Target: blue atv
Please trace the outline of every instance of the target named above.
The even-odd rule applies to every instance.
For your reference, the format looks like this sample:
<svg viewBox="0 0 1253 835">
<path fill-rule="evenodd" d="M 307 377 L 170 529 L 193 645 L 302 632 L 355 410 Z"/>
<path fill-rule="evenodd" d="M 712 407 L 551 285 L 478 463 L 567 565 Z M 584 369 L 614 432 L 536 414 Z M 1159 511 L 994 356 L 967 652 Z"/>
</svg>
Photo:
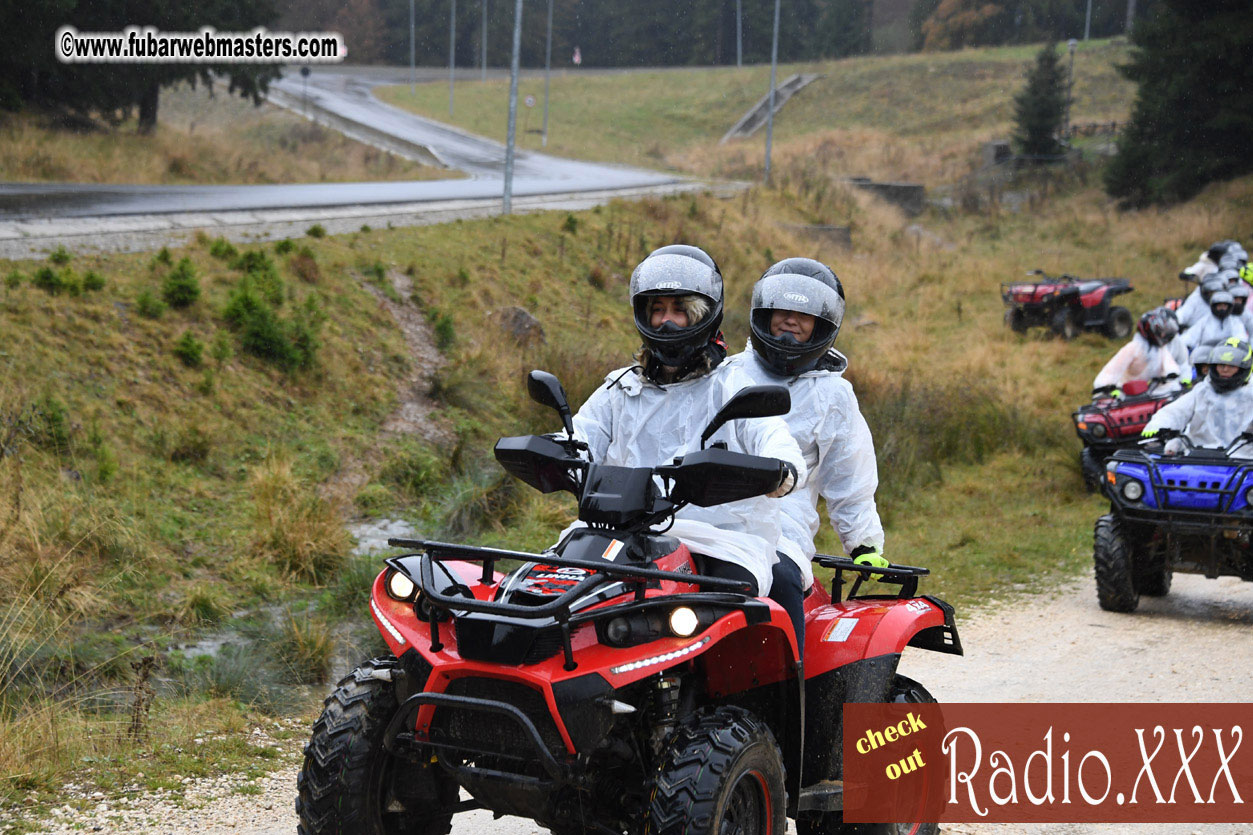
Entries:
<svg viewBox="0 0 1253 835">
<path fill-rule="evenodd" d="M 1177 432 L 1162 429 L 1157 438 L 1144 447 L 1119 449 L 1107 463 L 1101 488 L 1111 503 L 1110 513 L 1099 518 L 1095 524 L 1094 561 L 1099 606 L 1108 611 L 1130 612 L 1136 609 L 1141 595 L 1163 596 L 1169 592 L 1173 572 L 1201 574 L 1212 579 L 1226 574 L 1253 581 L 1253 548 L 1249 539 L 1253 529 L 1253 435 L 1243 434 L 1224 449 L 1197 448 Z M 1170 456 L 1162 454 L 1160 441 L 1178 437 L 1184 444 L 1184 453 Z M 1237 452 L 1251 458 L 1235 457 Z"/>
</svg>

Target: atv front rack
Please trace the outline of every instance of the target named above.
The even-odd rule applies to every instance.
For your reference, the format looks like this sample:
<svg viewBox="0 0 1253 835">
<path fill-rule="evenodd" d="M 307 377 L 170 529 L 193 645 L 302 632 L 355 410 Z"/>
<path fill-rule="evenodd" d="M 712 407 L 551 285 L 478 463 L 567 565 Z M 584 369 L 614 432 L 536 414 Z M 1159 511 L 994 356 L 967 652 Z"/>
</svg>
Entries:
<svg viewBox="0 0 1253 835">
<path fill-rule="evenodd" d="M 856 597 L 864 581 L 870 579 L 871 575 L 882 575 L 876 578 L 884 582 L 902 586 L 895 598 L 900 599 L 917 597 L 918 577 L 929 575 L 929 569 L 925 568 L 891 563 L 886 567 L 858 564 L 850 557 L 816 554 L 811 560 L 821 566 L 834 569 L 835 573 L 831 591 L 835 602 L 840 602 L 844 571 L 851 571 L 858 574 L 845 598 L 850 600 Z"/>
<path fill-rule="evenodd" d="M 412 578 L 421 590 L 421 597 L 427 609 L 432 651 L 437 652 L 443 648 L 439 632 L 439 612 L 470 612 L 501 615 L 529 620 L 554 619 L 560 627 L 566 670 L 576 669 L 571 642 L 572 626 L 621 614 L 619 607 L 573 615 L 572 606 L 602 586 L 617 582 L 634 585 L 636 604 L 645 603 L 647 587 L 662 580 L 690 584 L 722 594 L 705 596 L 704 602 L 743 610 L 762 605 L 746 594 L 752 590 L 747 583 L 723 578 L 607 562 L 566 559 L 552 554 L 539 554 L 433 541 L 392 538 L 387 541 L 392 547 L 413 548 L 422 550 L 418 578 Z M 480 600 L 468 594 L 450 594 L 440 591 L 434 575 L 434 563 L 452 560 L 484 563 L 481 581 L 484 585 L 492 584 L 495 563 L 502 558 L 555 566 L 585 569 L 590 574 L 552 601 L 541 605 L 530 606 L 493 600 Z M 389 566 L 404 572 L 401 556 L 386 560 Z M 674 605 L 677 595 L 665 598 L 668 605 Z"/>
<path fill-rule="evenodd" d="M 1102 491 L 1126 518 L 1164 528 L 1168 531 L 1189 534 L 1214 534 L 1225 531 L 1239 532 L 1248 530 L 1252 520 L 1246 512 L 1253 509 L 1253 505 L 1246 506 L 1245 510 L 1232 512 L 1228 510 L 1253 469 L 1253 461 L 1237 464 L 1222 450 L 1195 448 L 1167 463 L 1177 464 L 1190 459 L 1194 461 L 1233 464 L 1233 470 L 1225 476 L 1224 486 L 1212 487 L 1172 484 L 1160 472 L 1161 461 L 1156 459 L 1145 450 L 1137 447 L 1120 449 L 1115 460 L 1141 464 L 1147 467 L 1150 477 L 1146 488 L 1152 490 L 1157 508 L 1135 507 L 1103 478 Z M 1199 509 L 1167 506 L 1167 492 L 1219 496 L 1219 508 Z"/>
</svg>

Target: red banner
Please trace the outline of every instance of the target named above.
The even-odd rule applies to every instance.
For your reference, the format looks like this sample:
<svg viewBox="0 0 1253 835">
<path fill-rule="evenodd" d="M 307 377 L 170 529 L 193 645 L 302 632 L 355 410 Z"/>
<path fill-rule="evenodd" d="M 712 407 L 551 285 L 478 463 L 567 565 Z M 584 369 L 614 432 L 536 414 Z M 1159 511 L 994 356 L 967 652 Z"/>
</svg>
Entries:
<svg viewBox="0 0 1253 835">
<path fill-rule="evenodd" d="M 1229 823 L 1253 821 L 1253 740 L 1243 745 L 1243 725 L 1253 725 L 1253 705 L 1247 704 L 848 704 L 843 708 L 844 820 L 851 823 L 928 821 L 1016 823 L 1029 822 L 1150 822 Z"/>
</svg>

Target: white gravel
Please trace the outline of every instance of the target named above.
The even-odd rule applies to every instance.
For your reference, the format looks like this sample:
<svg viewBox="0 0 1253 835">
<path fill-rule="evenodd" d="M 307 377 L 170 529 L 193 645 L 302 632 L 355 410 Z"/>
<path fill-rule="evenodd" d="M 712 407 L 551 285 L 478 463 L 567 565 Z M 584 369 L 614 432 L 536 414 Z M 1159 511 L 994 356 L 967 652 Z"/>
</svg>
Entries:
<svg viewBox="0 0 1253 835">
<path fill-rule="evenodd" d="M 1135 615 L 1103 613 L 1097 606 L 1091 578 L 1073 583 L 1055 593 L 1006 602 L 958 623 L 966 653 L 964 658 L 911 650 L 902 662 L 902 672 L 921 681 L 943 702 L 995 701 L 1186 702 L 1247 700 L 1248 671 L 1253 665 L 1253 586 L 1233 579 L 1209 580 L 1177 576 L 1169 597 L 1143 600 Z M 95 813 L 75 814 L 78 830 L 64 824 L 65 816 L 50 818 L 47 832 L 97 831 L 151 835 L 225 835 L 272 835 L 295 832 L 294 803 L 299 744 L 288 742 L 285 765 L 267 778 L 256 781 L 260 794 L 238 795 L 239 779 L 229 777 L 188 781 L 182 793 L 141 794 L 124 800 L 102 797 Z M 1223 835 L 1253 832 L 1250 825 L 1141 824 L 1075 825 L 998 825 L 951 824 L 942 829 L 953 835 L 1083 835 L 1087 833 L 1143 835 Z M 545 830 L 516 817 L 493 820 L 487 811 L 462 814 L 454 822 L 453 835 L 537 835 Z"/>
</svg>

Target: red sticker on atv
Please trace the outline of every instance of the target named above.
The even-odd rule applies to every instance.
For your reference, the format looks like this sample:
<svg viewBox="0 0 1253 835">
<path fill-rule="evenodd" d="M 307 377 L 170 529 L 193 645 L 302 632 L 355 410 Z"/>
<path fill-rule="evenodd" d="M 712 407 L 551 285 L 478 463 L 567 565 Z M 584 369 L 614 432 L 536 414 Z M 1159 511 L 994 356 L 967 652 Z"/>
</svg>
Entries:
<svg viewBox="0 0 1253 835">
<path fill-rule="evenodd" d="M 564 567 L 536 564 L 527 574 L 519 586 L 520 591 L 534 595 L 547 596 L 558 596 L 568 591 L 588 576 L 588 572 L 584 569 L 572 567 Z"/>
</svg>

